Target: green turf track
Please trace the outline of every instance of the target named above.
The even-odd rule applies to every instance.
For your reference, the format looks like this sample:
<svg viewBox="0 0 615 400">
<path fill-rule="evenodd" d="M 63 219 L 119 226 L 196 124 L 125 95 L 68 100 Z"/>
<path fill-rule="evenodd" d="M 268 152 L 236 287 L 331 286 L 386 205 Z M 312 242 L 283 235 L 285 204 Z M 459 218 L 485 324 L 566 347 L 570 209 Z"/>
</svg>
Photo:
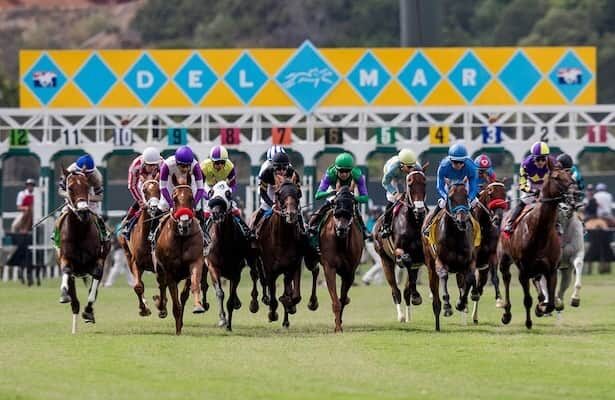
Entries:
<svg viewBox="0 0 615 400">
<path fill-rule="evenodd" d="M 97 325 L 85 325 L 80 321 L 78 335 L 70 336 L 70 306 L 58 304 L 58 281 L 47 281 L 42 288 L 28 288 L 15 283 L 0 283 L 0 400 L 11 399 L 266 399 L 594 399 L 615 398 L 615 276 L 591 276 L 585 278 L 580 309 L 567 308 L 560 324 L 553 318 L 534 319 L 534 329 L 528 332 L 524 326 L 524 313 L 518 283 L 513 286 L 513 318 L 510 326 L 501 326 L 501 310 L 494 308 L 492 287 L 488 287 L 483 300 L 480 324 L 463 326 L 459 312 L 442 321 L 442 332 L 434 333 L 432 312 L 425 285 L 419 288 L 426 302 L 416 309 L 410 324 L 397 323 L 388 286 L 353 287 L 350 292 L 352 302 L 346 309 L 344 334 L 333 334 L 333 321 L 328 293 L 319 287 L 320 310 L 313 312 L 306 310 L 306 294 L 287 331 L 279 322 L 269 324 L 263 307 L 256 316 L 248 312 L 249 292 L 244 284 L 239 293 L 245 307 L 235 313 L 234 332 L 228 333 L 216 327 L 217 308 L 209 292 L 212 309 L 202 316 L 186 315 L 183 336 L 175 337 L 172 315 L 161 321 L 155 314 L 147 318 L 138 317 L 135 295 L 121 278 L 114 288 L 101 290 L 96 308 Z M 148 276 L 146 291 L 149 299 L 153 293 L 153 280 Z M 77 289 L 83 302 L 87 296 L 80 282 Z"/>
</svg>

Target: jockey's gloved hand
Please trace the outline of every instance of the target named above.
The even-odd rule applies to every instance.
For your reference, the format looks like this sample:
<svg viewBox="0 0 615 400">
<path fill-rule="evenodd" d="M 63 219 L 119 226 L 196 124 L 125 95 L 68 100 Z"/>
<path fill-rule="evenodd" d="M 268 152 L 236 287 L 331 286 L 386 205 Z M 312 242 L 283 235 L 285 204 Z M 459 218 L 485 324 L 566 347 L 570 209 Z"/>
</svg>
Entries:
<svg viewBox="0 0 615 400">
<path fill-rule="evenodd" d="M 446 203 L 445 199 L 441 198 L 439 198 L 437 203 L 439 208 L 444 209 L 446 207 Z"/>
<path fill-rule="evenodd" d="M 478 198 L 474 198 L 470 203 L 470 206 L 473 207 L 477 205 L 479 201 Z"/>
<path fill-rule="evenodd" d="M 541 189 L 536 189 L 531 193 L 535 194 L 533 195 L 537 197 L 539 196 L 541 191 L 539 190 Z"/>
</svg>

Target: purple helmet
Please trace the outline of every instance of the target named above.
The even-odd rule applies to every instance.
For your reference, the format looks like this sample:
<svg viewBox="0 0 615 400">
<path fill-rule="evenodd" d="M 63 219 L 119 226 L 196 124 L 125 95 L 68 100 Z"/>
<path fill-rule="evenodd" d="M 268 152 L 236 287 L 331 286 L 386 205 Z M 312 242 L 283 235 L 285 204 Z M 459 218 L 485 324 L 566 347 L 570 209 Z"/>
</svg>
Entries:
<svg viewBox="0 0 615 400">
<path fill-rule="evenodd" d="M 538 141 L 540 142 L 535 142 L 531 147 L 531 155 L 535 157 L 538 156 L 545 156 L 549 155 L 550 151 L 549 147 L 546 142 Z"/>
<path fill-rule="evenodd" d="M 175 159 L 177 163 L 184 164 L 191 164 L 194 158 L 194 156 L 192 150 L 187 146 L 181 146 L 176 150 L 175 155 Z"/>
</svg>

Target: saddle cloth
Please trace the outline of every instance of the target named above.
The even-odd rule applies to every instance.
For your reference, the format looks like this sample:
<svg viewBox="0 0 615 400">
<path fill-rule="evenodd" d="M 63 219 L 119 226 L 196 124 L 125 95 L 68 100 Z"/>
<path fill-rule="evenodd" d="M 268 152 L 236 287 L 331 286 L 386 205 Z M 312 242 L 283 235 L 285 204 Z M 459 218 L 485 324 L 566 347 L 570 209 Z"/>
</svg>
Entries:
<svg viewBox="0 0 615 400">
<path fill-rule="evenodd" d="M 441 210 L 434 218 L 431 225 L 428 239 L 429 243 L 432 247 L 435 246 L 438 241 L 436 237 L 436 234 L 439 223 L 445 213 Z M 473 243 L 475 247 L 479 247 L 481 242 L 481 231 L 479 222 L 470 214 L 470 218 L 472 223 L 473 229 Z"/>
</svg>

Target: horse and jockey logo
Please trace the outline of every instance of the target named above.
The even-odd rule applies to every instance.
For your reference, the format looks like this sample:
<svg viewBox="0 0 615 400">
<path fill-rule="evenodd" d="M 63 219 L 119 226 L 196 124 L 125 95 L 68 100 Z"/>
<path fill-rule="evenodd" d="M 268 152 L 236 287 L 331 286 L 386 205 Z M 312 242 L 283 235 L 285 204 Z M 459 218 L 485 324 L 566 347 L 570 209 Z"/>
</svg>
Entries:
<svg viewBox="0 0 615 400">
<path fill-rule="evenodd" d="M 563 85 L 578 85 L 582 84 L 582 79 L 583 73 L 581 69 L 577 68 L 558 68 L 557 74 L 558 84 Z"/>
<path fill-rule="evenodd" d="M 333 81 L 331 79 L 333 76 L 333 71 L 327 68 L 312 68 L 307 71 L 293 72 L 287 74 L 284 78 L 283 86 L 288 89 L 293 87 L 298 84 L 305 83 L 309 83 L 313 84 L 313 88 L 317 88 L 321 82 L 329 84 L 333 84 Z"/>
<path fill-rule="evenodd" d="M 34 87 L 49 88 L 55 88 L 57 84 L 57 73 L 50 71 L 38 71 L 33 73 Z"/>
</svg>

